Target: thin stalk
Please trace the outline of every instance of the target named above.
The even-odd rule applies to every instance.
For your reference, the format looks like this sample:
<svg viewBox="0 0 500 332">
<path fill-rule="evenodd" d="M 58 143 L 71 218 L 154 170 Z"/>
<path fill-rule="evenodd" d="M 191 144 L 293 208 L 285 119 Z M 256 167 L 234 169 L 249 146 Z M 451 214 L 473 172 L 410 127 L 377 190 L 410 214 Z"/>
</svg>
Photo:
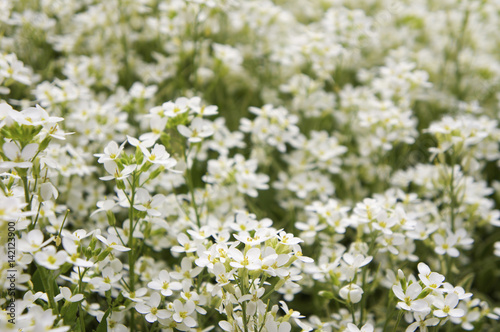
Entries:
<svg viewBox="0 0 500 332">
<path fill-rule="evenodd" d="M 58 316 L 59 312 L 58 307 L 54 299 L 54 291 L 52 286 L 53 280 L 53 279 L 49 277 L 45 269 L 45 268 L 40 266 L 39 268 L 41 276 L 41 280 L 44 287 L 47 291 L 48 292 L 47 296 L 48 296 L 49 303 L 51 307 Z"/>
<path fill-rule="evenodd" d="M 401 312 L 399 312 L 396 323 L 393 329 L 393 332 L 395 332 L 396 331 L 398 326 L 399 326 L 400 321 L 404 313 L 403 312 L 402 310 Z"/>
<path fill-rule="evenodd" d="M 453 162 L 452 166 L 450 180 L 450 211 L 451 229 L 453 233 L 455 230 L 455 206 L 456 202 L 455 193 L 454 181 L 455 183 L 454 174 L 455 165 Z"/>
<path fill-rule="evenodd" d="M 244 301 L 241 305 L 242 308 L 243 318 L 244 331 L 247 332 L 248 332 L 248 326 L 246 311 L 246 304 Z M 246 282 L 246 278 L 241 278 L 240 281 L 240 287 L 243 295 L 247 294 L 247 291 L 245 286 L 244 286 Z M 245 274 L 246 272 L 246 268 L 244 272 Z"/>
<path fill-rule="evenodd" d="M 39 218 L 41 208 L 42 204 L 42 202 L 39 202 L 39 206 L 38 207 L 36 216 L 34 221 L 32 225 L 31 227 L 30 225 L 30 229 L 34 229 Z"/>
<path fill-rule="evenodd" d="M 85 311 L 82 308 L 81 302 L 78 308 L 79 312 L 79 316 L 81 331 L 85 332 L 85 324 L 84 315 Z"/>
<path fill-rule="evenodd" d="M 136 177 L 136 173 L 134 172 L 132 177 L 131 190 L 130 204 L 129 211 L 129 239 L 128 244 L 131 249 L 128 253 L 129 263 L 129 275 L 130 279 L 129 282 L 129 286 L 130 292 L 135 292 L 135 256 L 134 252 L 135 250 L 133 233 L 134 231 L 134 211 L 135 191 Z M 131 331 L 135 331 L 135 310 L 131 310 L 130 323 Z"/>
<path fill-rule="evenodd" d="M 29 209 L 30 198 L 29 189 L 29 183 L 26 175 L 21 177 L 23 183 L 25 199 L 26 204 L 28 205 L 25 207 Z"/>
<path fill-rule="evenodd" d="M 354 306 L 351 302 L 350 304 L 349 302 L 348 307 L 351 313 L 353 324 L 357 325 L 356 324 L 355 313 Z"/>
<path fill-rule="evenodd" d="M 389 321 L 392 318 L 394 311 L 393 309 L 390 314 L 387 316 L 386 317 L 383 329 L 382 331 L 385 332 L 387 328 Z M 389 309 L 389 306 L 390 302 L 389 301 L 386 311 L 387 313 Z"/>
<path fill-rule="evenodd" d="M 200 216 L 198 211 L 194 193 L 194 185 L 192 176 L 192 172 L 188 166 L 188 162 L 187 153 L 184 152 L 184 157 L 186 165 L 187 181 L 188 189 L 190 193 L 193 208 L 195 212 L 196 219 L 198 228 L 201 228 Z"/>
</svg>

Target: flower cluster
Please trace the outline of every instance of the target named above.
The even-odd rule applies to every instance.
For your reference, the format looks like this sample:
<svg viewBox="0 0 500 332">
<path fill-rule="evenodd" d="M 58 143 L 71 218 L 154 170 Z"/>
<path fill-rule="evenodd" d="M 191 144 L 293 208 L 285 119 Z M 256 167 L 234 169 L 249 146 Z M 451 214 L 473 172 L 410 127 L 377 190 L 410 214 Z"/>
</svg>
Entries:
<svg viewBox="0 0 500 332">
<path fill-rule="evenodd" d="M 0 331 L 220 331 L 235 332 L 346 331 L 350 332 L 496 330 L 500 316 L 500 292 L 496 281 L 500 259 L 500 131 L 498 118 L 500 69 L 499 1 L 261 0 L 85 0 L 0 1 Z"/>
<path fill-rule="evenodd" d="M 405 319 L 411 324 L 406 331 L 413 331 L 419 328 L 421 330 L 428 326 L 443 325 L 449 318 L 456 324 L 461 324 L 463 329 L 473 331 L 474 327 L 472 323 L 479 319 L 480 316 L 479 311 L 472 309 L 478 305 L 478 301 L 471 301 L 472 293 L 466 293 L 462 287 L 456 287 L 446 282 L 444 276 L 436 272 L 432 272 L 428 266 L 423 263 L 418 263 L 418 280 L 412 275 L 407 279 L 400 269 L 398 273 L 398 283 L 392 287 L 392 290 L 399 301 L 397 307 L 406 312 Z"/>
</svg>

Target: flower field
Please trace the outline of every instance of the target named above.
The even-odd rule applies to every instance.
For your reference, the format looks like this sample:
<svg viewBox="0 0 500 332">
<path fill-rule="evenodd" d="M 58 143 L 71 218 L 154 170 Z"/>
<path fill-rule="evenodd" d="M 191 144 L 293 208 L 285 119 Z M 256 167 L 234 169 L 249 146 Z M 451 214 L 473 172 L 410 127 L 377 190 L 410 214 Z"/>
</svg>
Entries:
<svg viewBox="0 0 500 332">
<path fill-rule="evenodd" d="M 500 331 L 500 2 L 491 0 L 75 0 L 0 0 L 0 328 L 1 332 L 139 332 L 180 331 L 259 332 L 322 331 L 327 332 Z"/>
</svg>

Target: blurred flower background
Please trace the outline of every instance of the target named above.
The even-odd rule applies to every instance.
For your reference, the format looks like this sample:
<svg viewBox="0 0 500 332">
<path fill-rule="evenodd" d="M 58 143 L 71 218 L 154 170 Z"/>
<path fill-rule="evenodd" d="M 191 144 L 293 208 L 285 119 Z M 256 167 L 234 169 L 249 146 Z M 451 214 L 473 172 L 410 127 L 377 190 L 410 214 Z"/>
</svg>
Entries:
<svg viewBox="0 0 500 332">
<path fill-rule="evenodd" d="M 0 278 L 0 331 L 226 331 L 230 332 L 349 331 L 498 331 L 500 315 L 500 124 L 500 1 L 309 0 L 0 0 Z"/>
</svg>

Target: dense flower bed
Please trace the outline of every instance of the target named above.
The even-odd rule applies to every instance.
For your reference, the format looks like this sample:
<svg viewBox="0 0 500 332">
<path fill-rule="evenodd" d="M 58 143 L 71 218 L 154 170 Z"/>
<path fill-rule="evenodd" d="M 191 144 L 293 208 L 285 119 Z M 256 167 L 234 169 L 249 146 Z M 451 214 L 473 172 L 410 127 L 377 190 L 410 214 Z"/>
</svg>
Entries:
<svg viewBox="0 0 500 332">
<path fill-rule="evenodd" d="M 0 294 L 0 331 L 226 331 L 230 332 L 349 331 L 498 331 L 500 315 L 500 145 L 499 110 L 500 54 L 500 5 L 499 1 L 347 0 L 0 0 Z"/>
</svg>

